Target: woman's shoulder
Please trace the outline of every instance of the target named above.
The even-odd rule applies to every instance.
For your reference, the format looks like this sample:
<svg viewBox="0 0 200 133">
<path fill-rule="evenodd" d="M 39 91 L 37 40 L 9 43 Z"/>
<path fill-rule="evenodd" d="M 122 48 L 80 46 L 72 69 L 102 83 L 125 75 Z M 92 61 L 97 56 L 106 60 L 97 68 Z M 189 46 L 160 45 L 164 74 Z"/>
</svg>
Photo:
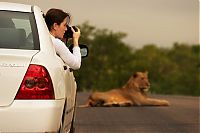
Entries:
<svg viewBox="0 0 200 133">
<path fill-rule="evenodd" d="M 62 44 L 63 46 L 64 42 L 59 39 L 54 37 L 51 35 L 51 38 L 54 44 Z"/>
</svg>

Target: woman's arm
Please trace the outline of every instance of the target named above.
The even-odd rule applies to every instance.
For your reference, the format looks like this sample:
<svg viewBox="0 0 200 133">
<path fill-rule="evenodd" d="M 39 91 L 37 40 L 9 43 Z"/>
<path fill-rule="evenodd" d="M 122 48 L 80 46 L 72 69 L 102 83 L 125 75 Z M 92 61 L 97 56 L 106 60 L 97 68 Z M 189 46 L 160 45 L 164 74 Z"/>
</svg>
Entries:
<svg viewBox="0 0 200 133">
<path fill-rule="evenodd" d="M 79 46 L 74 46 L 73 50 L 73 54 L 72 54 L 63 42 L 59 39 L 53 37 L 52 40 L 55 47 L 56 52 L 69 67 L 75 70 L 80 68 L 81 64 L 81 55 Z"/>
</svg>

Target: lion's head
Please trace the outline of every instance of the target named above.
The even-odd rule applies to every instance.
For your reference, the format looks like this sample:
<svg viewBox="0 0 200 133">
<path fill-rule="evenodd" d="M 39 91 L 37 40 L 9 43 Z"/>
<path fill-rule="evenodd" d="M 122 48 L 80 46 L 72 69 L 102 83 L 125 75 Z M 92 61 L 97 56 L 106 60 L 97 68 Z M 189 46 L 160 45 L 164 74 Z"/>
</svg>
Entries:
<svg viewBox="0 0 200 133">
<path fill-rule="evenodd" d="M 126 87 L 130 89 L 137 89 L 139 91 L 147 92 L 149 90 L 150 86 L 150 84 L 148 78 L 148 73 L 147 71 L 145 72 L 137 72 L 133 74 L 125 86 Z"/>
</svg>

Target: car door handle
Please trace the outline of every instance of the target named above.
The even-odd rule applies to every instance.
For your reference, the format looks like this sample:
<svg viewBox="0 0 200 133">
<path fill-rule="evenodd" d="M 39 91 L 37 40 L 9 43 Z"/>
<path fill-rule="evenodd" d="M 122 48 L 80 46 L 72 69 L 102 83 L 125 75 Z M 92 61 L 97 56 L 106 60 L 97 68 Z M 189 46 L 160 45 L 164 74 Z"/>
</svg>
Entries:
<svg viewBox="0 0 200 133">
<path fill-rule="evenodd" d="M 70 70 L 68 71 L 73 72 L 73 69 L 71 68 L 68 69 Z"/>
<path fill-rule="evenodd" d="M 63 66 L 64 70 L 67 70 L 67 66 Z"/>
</svg>

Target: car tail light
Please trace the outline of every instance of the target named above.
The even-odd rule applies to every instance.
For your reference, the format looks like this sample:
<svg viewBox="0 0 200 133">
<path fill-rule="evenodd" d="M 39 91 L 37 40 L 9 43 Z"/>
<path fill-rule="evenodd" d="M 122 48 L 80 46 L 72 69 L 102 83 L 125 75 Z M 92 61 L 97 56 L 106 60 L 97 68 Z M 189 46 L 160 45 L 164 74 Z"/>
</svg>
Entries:
<svg viewBox="0 0 200 133">
<path fill-rule="evenodd" d="M 49 74 L 47 70 L 44 66 L 38 65 L 30 65 L 27 71 L 21 84 L 17 94 L 15 98 L 16 100 L 25 99 L 55 99 L 53 86 L 52 81 Z"/>
</svg>

